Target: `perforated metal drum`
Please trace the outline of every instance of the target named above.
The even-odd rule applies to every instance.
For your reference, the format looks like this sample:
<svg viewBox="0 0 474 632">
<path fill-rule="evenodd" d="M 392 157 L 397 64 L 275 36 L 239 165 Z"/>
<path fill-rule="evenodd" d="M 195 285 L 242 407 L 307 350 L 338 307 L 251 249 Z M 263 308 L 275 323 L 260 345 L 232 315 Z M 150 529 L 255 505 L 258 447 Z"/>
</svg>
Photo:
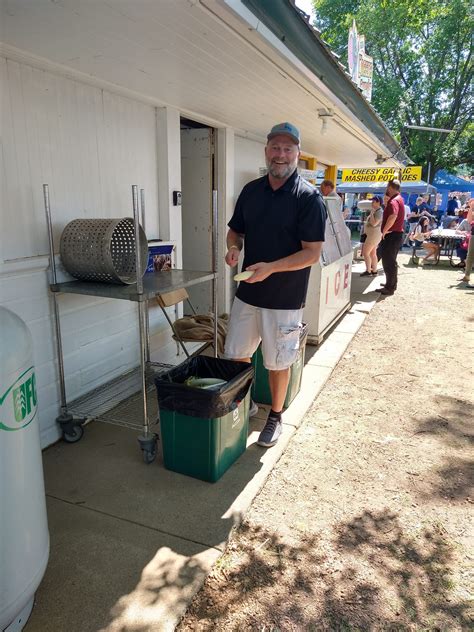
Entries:
<svg viewBox="0 0 474 632">
<path fill-rule="evenodd" d="M 60 253 L 63 265 L 69 274 L 80 280 L 132 284 L 137 281 L 136 272 L 134 223 L 132 218 L 119 218 L 117 219 L 75 219 L 64 228 L 60 242 Z M 141 264 L 140 276 L 143 276 L 147 266 L 148 256 L 148 245 L 145 233 L 140 226 L 140 242 Z"/>
</svg>

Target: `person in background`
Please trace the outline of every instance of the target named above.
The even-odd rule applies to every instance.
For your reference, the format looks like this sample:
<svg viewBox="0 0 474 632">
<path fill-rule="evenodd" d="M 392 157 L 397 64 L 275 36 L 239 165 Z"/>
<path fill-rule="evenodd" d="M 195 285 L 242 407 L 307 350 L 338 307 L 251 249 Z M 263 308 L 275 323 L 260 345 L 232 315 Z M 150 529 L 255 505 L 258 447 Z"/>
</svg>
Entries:
<svg viewBox="0 0 474 632">
<path fill-rule="evenodd" d="M 468 252 L 470 240 L 471 240 L 471 234 L 467 234 L 465 238 L 461 244 L 456 247 L 456 253 L 459 259 L 461 260 L 457 263 L 455 267 L 461 268 L 465 268 L 466 264 L 466 260 Z"/>
<path fill-rule="evenodd" d="M 419 219 L 420 212 L 421 214 L 420 208 L 423 202 L 423 198 L 419 195 L 416 199 L 415 204 L 411 207 L 411 211 L 410 215 L 411 217 L 415 215 L 417 215 Z"/>
<path fill-rule="evenodd" d="M 423 214 L 423 212 L 433 218 L 435 217 L 432 215 L 432 208 L 428 205 L 429 199 L 429 195 L 425 195 L 422 197 L 422 201 L 419 207 L 419 212 Z"/>
<path fill-rule="evenodd" d="M 413 233 L 420 218 L 420 214 L 419 207 L 423 203 L 423 199 L 420 195 L 416 200 L 416 201 L 411 210 L 407 216 L 407 221 L 408 225 L 407 230 L 407 236 L 405 239 L 405 243 L 410 246 L 412 245 L 410 238 L 410 234 Z"/>
<path fill-rule="evenodd" d="M 393 295 L 397 289 L 398 271 L 397 256 L 403 241 L 403 233 L 405 215 L 403 198 L 400 194 L 400 190 L 401 186 L 399 180 L 390 180 L 387 185 L 386 193 L 388 200 L 384 209 L 381 229 L 382 231 L 382 239 L 378 251 L 381 257 L 383 267 L 386 277 L 385 287 L 382 287 L 377 290 L 383 295 L 388 296 Z"/>
<path fill-rule="evenodd" d="M 382 199 L 380 196 L 373 196 L 371 203 L 371 209 L 364 225 L 364 230 L 365 238 L 363 246 L 363 255 L 367 269 L 359 276 L 377 276 L 377 248 L 381 240 L 382 235 L 381 226 L 383 214 Z"/>
<path fill-rule="evenodd" d="M 231 267 L 237 266 L 241 250 L 245 247 L 243 270 L 254 273 L 247 280 L 240 282 L 232 308 L 223 357 L 248 363 L 261 342 L 264 365 L 268 371 L 272 405 L 267 421 L 257 441 L 259 446 L 272 447 L 278 440 L 282 431 L 282 413 L 290 377 L 290 368 L 297 356 L 301 334 L 302 320 L 311 266 L 319 260 L 325 235 L 326 209 L 322 199 L 315 187 L 298 175 L 297 166 L 300 155 L 300 133 L 296 127 L 286 122 L 274 126 L 268 134 L 265 155 L 268 174 L 245 185 L 237 201 L 233 215 L 228 224 L 226 263 Z"/>
<path fill-rule="evenodd" d="M 405 233 L 402 245 L 402 249 L 404 247 L 410 247 L 409 239 L 409 235 L 411 231 L 409 218 L 411 217 L 412 213 L 410 206 L 405 202 L 404 204 L 405 208 L 404 232 Z"/>
<path fill-rule="evenodd" d="M 465 233 L 470 233 L 471 227 L 471 223 L 467 217 L 466 215 L 466 218 L 461 220 L 455 227 L 458 232 Z M 473 201 L 473 205 L 474 207 L 474 203 Z"/>
<path fill-rule="evenodd" d="M 455 212 L 455 210 L 451 209 L 452 210 L 448 209 L 447 214 L 448 215 L 443 216 L 441 220 L 441 227 L 445 230 L 448 226 L 450 223 L 451 225 L 454 220 L 457 224 L 457 218 Z"/>
<path fill-rule="evenodd" d="M 465 268 L 470 244 L 472 240 L 472 232 L 474 229 L 474 200 L 471 200 L 470 208 L 467 212 L 466 218 L 461 221 L 457 227 L 456 232 L 464 236 L 463 242 L 456 248 L 457 254 L 460 260 L 456 267 Z M 472 268 L 472 261 L 471 266 Z"/>
<path fill-rule="evenodd" d="M 409 223 L 408 222 L 408 216 L 411 215 L 411 210 L 410 206 L 406 203 L 405 204 L 405 224 Z"/>
<path fill-rule="evenodd" d="M 327 197 L 331 195 L 335 191 L 335 187 L 333 182 L 330 180 L 326 179 L 321 182 L 320 188 L 320 192 L 323 197 Z"/>
<path fill-rule="evenodd" d="M 474 265 L 474 199 L 469 199 L 469 209 L 467 213 L 466 220 L 470 223 L 471 229 L 470 237 L 467 249 L 467 255 L 465 261 L 465 270 L 463 278 L 461 280 L 466 283 L 467 283 L 469 287 L 473 287 L 470 283 L 470 277 L 473 265 Z"/>
<path fill-rule="evenodd" d="M 422 196 L 418 196 L 415 203 L 412 207 L 411 212 L 413 214 L 418 214 L 419 216 L 420 211 L 420 207 L 423 202 L 423 200 Z"/>
<path fill-rule="evenodd" d="M 431 257 L 436 258 L 441 247 L 436 243 L 429 241 L 431 234 L 431 229 L 429 217 L 424 216 L 420 218 L 418 225 L 417 225 L 413 234 L 413 240 L 417 248 L 421 246 L 428 253 L 419 261 L 420 265 L 422 265 Z"/>
<path fill-rule="evenodd" d="M 337 193 L 333 181 L 325 179 L 320 186 L 320 192 L 323 197 L 330 198 L 337 201 L 337 205 L 340 211 L 342 211 L 343 205 L 343 201 L 342 196 Z"/>
<path fill-rule="evenodd" d="M 348 206 L 344 205 L 342 209 L 342 212 L 344 220 L 349 219 L 351 214 L 351 210 Z M 352 235 L 352 233 L 350 227 L 349 227 L 346 222 L 346 224 L 345 224 L 349 239 L 350 242 Z"/>
<path fill-rule="evenodd" d="M 456 195 L 455 195 L 450 199 L 448 200 L 447 207 L 447 211 L 448 215 L 455 215 L 455 213 L 458 209 L 458 200 Z"/>
<path fill-rule="evenodd" d="M 466 218 L 468 213 L 469 208 L 469 204 L 468 203 L 458 209 L 458 220 L 461 221 L 461 220 Z"/>
<path fill-rule="evenodd" d="M 416 203 L 412 210 L 415 211 L 418 221 L 421 216 L 428 216 L 433 224 L 437 220 L 431 208 L 428 203 L 429 199 L 429 195 L 424 195 L 426 196 L 421 196 L 417 198 Z"/>
</svg>

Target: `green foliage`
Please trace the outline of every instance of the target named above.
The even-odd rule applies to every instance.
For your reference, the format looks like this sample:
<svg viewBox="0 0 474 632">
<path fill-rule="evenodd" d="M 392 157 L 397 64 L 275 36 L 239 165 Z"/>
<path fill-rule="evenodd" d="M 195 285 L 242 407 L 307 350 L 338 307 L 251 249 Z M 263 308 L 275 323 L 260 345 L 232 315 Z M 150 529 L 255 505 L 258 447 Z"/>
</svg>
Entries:
<svg viewBox="0 0 474 632">
<path fill-rule="evenodd" d="M 431 162 L 431 178 L 438 167 L 456 171 L 457 167 L 473 170 L 473 126 L 471 122 L 474 111 L 473 76 L 473 42 L 474 20 L 469 0 L 344 0 L 313 0 L 317 16 L 316 25 L 322 32 L 323 37 L 342 58 L 347 59 L 348 30 L 355 18 L 359 33 L 366 36 L 366 50 L 374 59 L 373 105 L 398 138 L 413 161 L 424 166 Z M 451 135 L 406 129 L 405 124 L 454 129 Z"/>
</svg>

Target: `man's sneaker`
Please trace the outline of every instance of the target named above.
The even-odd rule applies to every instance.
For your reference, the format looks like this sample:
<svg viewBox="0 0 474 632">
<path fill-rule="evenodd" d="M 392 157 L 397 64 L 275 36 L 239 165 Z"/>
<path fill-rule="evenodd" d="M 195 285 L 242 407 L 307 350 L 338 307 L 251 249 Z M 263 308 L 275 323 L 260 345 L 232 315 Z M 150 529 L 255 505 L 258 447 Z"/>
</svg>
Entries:
<svg viewBox="0 0 474 632">
<path fill-rule="evenodd" d="M 252 400 L 250 400 L 250 406 L 249 413 L 249 417 L 253 417 L 258 414 L 259 409 L 256 403 Z"/>
<path fill-rule="evenodd" d="M 271 413 L 270 413 L 265 426 L 259 436 L 257 443 L 257 445 L 264 447 L 271 447 L 276 444 L 282 432 L 282 422 L 280 416 L 275 416 Z"/>
</svg>

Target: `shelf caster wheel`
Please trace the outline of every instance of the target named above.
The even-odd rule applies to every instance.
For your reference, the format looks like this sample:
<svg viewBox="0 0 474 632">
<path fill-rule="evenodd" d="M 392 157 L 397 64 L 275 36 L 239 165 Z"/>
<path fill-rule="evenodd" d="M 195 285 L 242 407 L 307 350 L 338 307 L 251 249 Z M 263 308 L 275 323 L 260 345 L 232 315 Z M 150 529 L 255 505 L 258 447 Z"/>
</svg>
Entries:
<svg viewBox="0 0 474 632">
<path fill-rule="evenodd" d="M 74 418 L 72 414 L 65 412 L 58 416 L 56 420 L 61 427 L 63 440 L 68 443 L 76 443 L 81 439 L 84 433 L 84 429 L 82 425 L 86 420 L 86 418 Z"/>
<path fill-rule="evenodd" d="M 79 441 L 82 437 L 84 433 L 84 428 L 80 425 L 75 425 L 70 432 L 64 431 L 62 437 L 65 442 L 70 443 L 75 443 Z"/>
<path fill-rule="evenodd" d="M 156 434 L 155 434 L 150 437 L 140 436 L 138 437 L 138 441 L 141 449 L 143 453 L 143 459 L 146 464 L 150 464 L 154 462 L 156 458 L 157 454 L 157 440 L 158 438 Z"/>
</svg>

